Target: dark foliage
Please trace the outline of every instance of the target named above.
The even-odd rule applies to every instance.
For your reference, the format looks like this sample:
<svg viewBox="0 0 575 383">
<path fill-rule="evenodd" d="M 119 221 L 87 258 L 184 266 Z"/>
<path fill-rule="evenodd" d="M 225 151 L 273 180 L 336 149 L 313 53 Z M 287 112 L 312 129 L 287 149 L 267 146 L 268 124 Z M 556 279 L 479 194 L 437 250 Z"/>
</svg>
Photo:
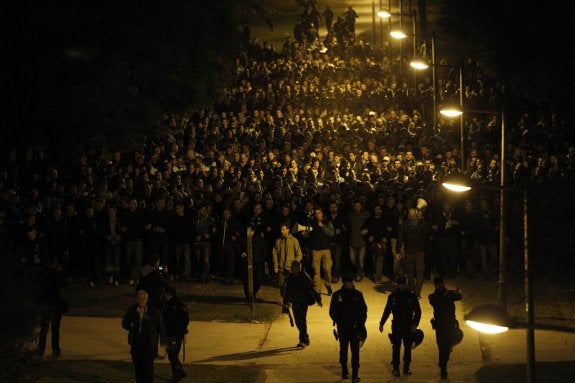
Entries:
<svg viewBox="0 0 575 383">
<path fill-rule="evenodd" d="M 240 46 L 240 33 L 234 21 L 234 11 L 238 5 L 233 1 L 168 0 L 70 1 L 8 0 L 1 5 L 2 23 L 6 29 L 3 38 L 0 74 L 4 93 L 10 96 L 7 103 L 3 104 L 3 125 L 1 133 L 9 140 L 55 144 L 80 143 L 128 145 L 159 129 L 166 114 L 183 114 L 194 108 L 202 108 L 217 100 L 230 79 L 233 64 Z"/>
<path fill-rule="evenodd" d="M 558 0 L 553 0 L 544 2 L 532 0 L 487 0 L 483 1 L 473 0 L 469 1 L 447 0 L 442 2 L 440 25 L 447 31 L 476 47 L 478 56 L 483 53 L 479 59 L 498 76 L 499 83 L 521 88 L 522 92 L 542 98 L 562 109 L 562 112 L 573 112 L 571 105 L 575 99 L 573 88 L 575 84 L 575 76 L 572 68 L 575 63 L 574 55 L 568 54 L 570 43 L 575 37 L 575 32 L 572 27 L 575 3 Z"/>
</svg>

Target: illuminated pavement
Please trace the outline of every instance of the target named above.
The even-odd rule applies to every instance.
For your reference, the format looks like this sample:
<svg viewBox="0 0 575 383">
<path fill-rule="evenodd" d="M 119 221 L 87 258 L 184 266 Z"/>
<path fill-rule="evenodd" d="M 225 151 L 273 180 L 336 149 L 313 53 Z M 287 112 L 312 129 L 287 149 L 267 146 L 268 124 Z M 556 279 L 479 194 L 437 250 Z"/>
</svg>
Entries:
<svg viewBox="0 0 575 383">
<path fill-rule="evenodd" d="M 340 367 L 338 361 L 338 345 L 332 334 L 332 325 L 329 315 L 329 297 L 324 296 L 324 307 L 312 306 L 307 314 L 311 346 L 302 350 L 295 348 L 298 338 L 297 330 L 290 327 L 287 316 L 282 316 L 272 324 L 222 323 L 218 322 L 190 322 L 186 348 L 186 363 L 257 365 L 265 371 L 268 383 L 340 382 Z M 376 382 L 409 381 L 414 383 L 439 381 L 435 338 L 429 322 L 433 312 L 426 298 L 433 286 L 427 282 L 422 293 L 422 317 L 420 327 L 425 332 L 425 341 L 412 353 L 412 376 L 396 378 L 391 375 L 391 346 L 387 336 L 391 323 L 386 324 L 383 335 L 378 332 L 378 325 L 391 285 L 375 285 L 367 279 L 355 285 L 364 293 L 368 307 L 368 318 L 367 322 L 368 338 L 361 352 L 360 376 L 365 383 Z M 130 360 L 126 333 L 121 327 L 121 318 L 64 317 L 62 324 L 62 350 L 64 359 L 89 359 Z M 479 335 L 464 324 L 462 302 L 457 302 L 457 314 L 465 335 L 463 341 L 454 350 L 448 367 L 450 382 L 474 382 L 474 372 L 483 366 Z M 572 360 L 575 353 L 575 334 L 536 330 L 536 361 L 561 361 Z M 525 330 L 512 330 L 506 333 L 489 337 L 489 352 L 492 362 L 509 363 L 525 363 Z"/>
</svg>

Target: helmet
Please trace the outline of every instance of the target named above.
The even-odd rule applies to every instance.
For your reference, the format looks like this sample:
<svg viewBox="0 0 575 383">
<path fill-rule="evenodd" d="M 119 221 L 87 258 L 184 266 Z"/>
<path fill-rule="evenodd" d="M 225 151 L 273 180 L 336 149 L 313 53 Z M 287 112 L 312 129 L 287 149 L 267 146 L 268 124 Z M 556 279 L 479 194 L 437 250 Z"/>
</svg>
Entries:
<svg viewBox="0 0 575 383">
<path fill-rule="evenodd" d="M 462 340 L 464 335 L 462 330 L 458 327 L 455 327 L 451 332 L 451 341 L 452 347 L 453 347 L 459 344 Z"/>
<path fill-rule="evenodd" d="M 420 345 L 424 339 L 424 334 L 422 330 L 421 329 L 417 329 L 412 335 L 412 340 L 413 344 L 412 345 L 412 349 L 414 349 Z"/>
</svg>

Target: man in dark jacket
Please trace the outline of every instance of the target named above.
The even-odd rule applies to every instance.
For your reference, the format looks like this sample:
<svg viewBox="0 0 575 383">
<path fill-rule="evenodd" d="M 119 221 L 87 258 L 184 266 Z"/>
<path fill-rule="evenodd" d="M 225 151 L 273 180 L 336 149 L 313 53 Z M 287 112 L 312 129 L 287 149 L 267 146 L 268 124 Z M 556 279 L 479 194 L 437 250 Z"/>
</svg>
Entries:
<svg viewBox="0 0 575 383">
<path fill-rule="evenodd" d="M 170 362 L 173 376 L 172 381 L 176 383 L 187 376 L 178 357 L 180 352 L 184 337 L 188 332 L 187 328 L 189 321 L 189 317 L 186 305 L 177 298 L 177 292 L 175 288 L 167 285 L 164 291 L 164 296 L 166 301 L 163 307 L 162 314 L 167 333 L 167 350 L 168 358 Z"/>
<path fill-rule="evenodd" d="M 61 353 L 60 346 L 60 326 L 62 314 L 68 311 L 69 306 L 69 302 L 60 295 L 61 289 L 67 285 L 65 278 L 61 272 L 61 268 L 56 258 L 50 258 L 41 269 L 37 277 L 36 281 L 38 285 L 38 306 L 41 311 L 38 353 L 41 357 L 44 355 L 46 344 L 48 331 L 51 327 L 51 334 L 52 358 L 55 359 L 59 358 Z"/>
<path fill-rule="evenodd" d="M 379 331 L 382 332 L 385 324 L 390 315 L 393 314 L 393 318 L 391 332 L 393 376 L 400 376 L 399 369 L 400 359 L 399 361 L 401 344 L 403 343 L 404 347 L 404 355 L 403 359 L 404 363 L 403 371 L 404 375 L 411 375 L 410 367 L 412 343 L 412 335 L 417 329 L 421 316 L 421 310 L 417 296 L 412 291 L 407 289 L 407 281 L 405 277 L 401 276 L 396 279 L 397 289 L 388 296 L 387 302 L 380 321 L 379 327 Z"/>
<path fill-rule="evenodd" d="M 160 311 L 152 305 L 148 304 L 148 293 L 142 289 L 137 292 L 137 303 L 128 308 L 122 320 L 122 327 L 129 332 L 128 341 L 131 347 L 131 354 L 136 376 L 136 383 L 153 383 L 154 379 L 154 359 L 158 351 L 158 341 L 162 344 L 166 344 L 166 329 Z"/>
<path fill-rule="evenodd" d="M 303 270 L 300 262 L 296 260 L 291 262 L 291 269 L 286 281 L 283 301 L 284 307 L 284 311 L 289 309 L 289 304 L 291 304 L 294 316 L 295 323 L 299 331 L 299 342 L 297 346 L 302 348 L 310 345 L 309 336 L 307 332 L 307 314 L 308 306 L 312 305 L 316 303 L 322 308 L 321 295 L 316 292 L 314 288 L 311 280 Z"/>
<path fill-rule="evenodd" d="M 439 366 L 441 370 L 441 379 L 447 379 L 447 365 L 452 347 L 453 333 L 459 326 L 455 313 L 455 306 L 454 302 L 463 299 L 462 295 L 460 291 L 449 290 L 445 288 L 443 277 L 437 275 L 434 279 L 435 291 L 429 295 L 429 301 L 434 310 L 434 319 L 432 319 L 432 326 L 436 333 L 436 339 L 439 351 Z"/>
<path fill-rule="evenodd" d="M 145 265 L 142 271 L 142 277 L 136 288 L 136 291 L 143 290 L 148 293 L 150 304 L 155 306 L 159 310 L 163 307 L 164 299 L 163 294 L 164 288 L 168 285 L 162 274 L 160 263 L 160 259 L 158 255 L 154 255 L 147 265 Z"/>
<path fill-rule="evenodd" d="M 342 379 L 349 379 L 347 363 L 348 355 L 348 347 L 351 351 L 352 383 L 358 383 L 360 379 L 358 374 L 360 365 L 360 358 L 359 354 L 360 346 L 360 340 L 365 340 L 365 322 L 367 318 L 367 307 L 362 293 L 355 289 L 352 275 L 342 275 L 343 286 L 332 295 L 330 306 L 330 317 L 337 326 L 337 332 L 339 337 L 340 347 L 340 363 L 342 367 Z"/>
</svg>

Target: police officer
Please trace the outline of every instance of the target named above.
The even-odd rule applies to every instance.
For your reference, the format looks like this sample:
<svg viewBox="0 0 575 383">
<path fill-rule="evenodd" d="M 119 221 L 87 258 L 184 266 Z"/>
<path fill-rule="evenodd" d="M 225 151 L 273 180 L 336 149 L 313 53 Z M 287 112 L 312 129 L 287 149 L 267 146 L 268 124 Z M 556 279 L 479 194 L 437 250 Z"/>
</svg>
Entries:
<svg viewBox="0 0 575 383">
<path fill-rule="evenodd" d="M 137 292 L 137 303 L 128 308 L 122 320 L 122 327 L 129 332 L 128 340 L 131 347 L 131 355 L 135 371 L 137 383 L 153 383 L 154 377 L 154 359 L 158 351 L 158 341 L 160 340 L 162 344 L 166 344 L 166 330 L 161 313 L 154 305 L 148 304 L 148 293 L 142 289 Z"/>
<path fill-rule="evenodd" d="M 462 295 L 460 291 L 450 290 L 446 289 L 442 275 L 434 278 L 435 291 L 429 295 L 429 301 L 434 310 L 434 317 L 432 320 L 432 326 L 436 333 L 436 339 L 439 351 L 439 363 L 441 379 L 447 379 L 447 365 L 452 347 L 453 333 L 460 327 L 456 319 L 454 302 L 463 299 Z"/>
<path fill-rule="evenodd" d="M 385 324 L 390 315 L 393 314 L 393 318 L 390 338 L 392 342 L 392 355 L 393 375 L 399 378 L 400 374 L 399 369 L 400 361 L 399 361 L 401 345 L 403 341 L 404 349 L 404 355 L 403 359 L 404 363 L 403 372 L 404 375 L 411 375 L 410 367 L 412 343 L 413 342 L 412 335 L 417 329 L 421 316 L 421 310 L 417 295 L 413 292 L 407 289 L 407 279 L 403 276 L 396 277 L 397 289 L 389 295 L 388 299 L 379 324 L 379 331 L 382 332 Z"/>
<path fill-rule="evenodd" d="M 307 314 L 308 306 L 312 305 L 316 303 L 322 308 L 321 294 L 317 293 L 310 278 L 302 269 L 301 263 L 295 259 L 291 263 L 291 269 L 286 281 L 283 301 L 284 305 L 284 310 L 289 310 L 288 304 L 291 304 L 293 312 L 295 323 L 299 331 L 299 342 L 297 346 L 301 348 L 311 345 L 307 331 Z"/>
<path fill-rule="evenodd" d="M 367 318 L 367 307 L 363 295 L 360 291 L 356 290 L 353 281 L 353 276 L 349 274 L 342 276 L 343 286 L 332 295 L 330 306 L 330 317 L 337 326 L 337 330 L 340 344 L 340 362 L 342 369 L 342 379 L 349 379 L 349 374 L 347 365 L 348 351 L 349 347 L 351 350 L 352 383 L 356 383 L 360 381 L 358 373 L 360 365 L 360 338 L 357 333 L 365 329 L 365 322 Z"/>
<path fill-rule="evenodd" d="M 177 298 L 177 290 L 172 286 L 166 286 L 164 290 L 164 296 L 166 301 L 163 307 L 162 314 L 166 328 L 167 336 L 167 350 L 168 358 L 170 362 L 173 376 L 172 381 L 176 383 L 187 376 L 179 359 L 179 354 L 185 334 L 188 332 L 187 328 L 189 321 L 189 317 L 186 305 Z"/>
</svg>

